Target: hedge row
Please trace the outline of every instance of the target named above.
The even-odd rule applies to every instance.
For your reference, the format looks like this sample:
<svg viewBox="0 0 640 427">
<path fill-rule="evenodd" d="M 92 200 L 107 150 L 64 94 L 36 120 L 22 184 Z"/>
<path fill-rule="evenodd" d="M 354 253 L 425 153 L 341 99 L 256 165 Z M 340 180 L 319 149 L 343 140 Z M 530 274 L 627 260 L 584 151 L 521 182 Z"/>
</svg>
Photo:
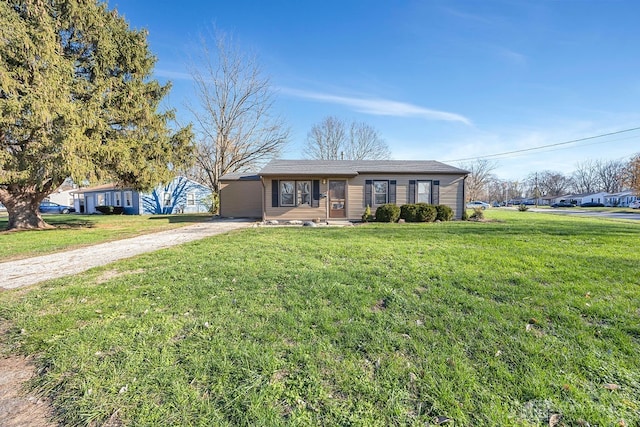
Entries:
<svg viewBox="0 0 640 427">
<path fill-rule="evenodd" d="M 376 221 L 381 222 L 396 222 L 401 219 L 407 222 L 422 222 L 449 221 L 453 219 L 453 211 L 449 206 L 441 205 L 433 205 L 425 203 L 418 203 L 416 204 L 406 204 L 399 207 L 394 204 L 387 204 L 379 206 L 376 210 L 375 217 Z"/>
<path fill-rule="evenodd" d="M 99 212 L 106 215 L 120 215 L 124 213 L 124 208 L 120 206 L 103 205 L 101 206 L 96 206 L 95 209 Z"/>
</svg>

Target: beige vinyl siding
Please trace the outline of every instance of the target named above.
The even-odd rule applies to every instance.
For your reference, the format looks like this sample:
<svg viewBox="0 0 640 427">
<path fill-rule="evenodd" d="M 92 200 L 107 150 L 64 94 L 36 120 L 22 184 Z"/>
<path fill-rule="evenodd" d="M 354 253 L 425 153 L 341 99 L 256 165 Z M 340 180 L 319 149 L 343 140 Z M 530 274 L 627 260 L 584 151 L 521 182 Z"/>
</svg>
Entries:
<svg viewBox="0 0 640 427">
<path fill-rule="evenodd" d="M 437 174 L 362 174 L 351 178 L 310 176 L 312 177 L 298 177 L 286 176 L 270 178 L 264 178 L 264 220 L 309 220 L 318 219 L 323 220 L 327 219 L 327 198 L 321 196 L 318 209 L 308 206 L 272 207 L 272 185 L 273 179 L 280 181 L 320 180 L 320 194 L 327 194 L 329 180 L 343 180 L 347 181 L 346 192 L 346 220 L 360 221 L 365 209 L 364 201 L 365 181 L 370 180 L 396 181 L 396 204 L 400 206 L 409 202 L 408 189 L 410 180 L 420 181 L 425 180 L 433 181 L 439 179 L 439 203 L 453 208 L 455 219 L 460 219 L 464 208 L 464 177 L 459 175 Z M 378 205 L 373 205 L 371 209 L 374 213 Z M 324 178 L 325 183 L 321 183 Z"/>
<path fill-rule="evenodd" d="M 238 180 L 236 181 L 225 181 L 221 182 L 220 197 L 220 214 L 222 217 L 251 218 L 262 218 L 262 198 L 263 190 L 261 181 L 257 180 Z"/>
<path fill-rule="evenodd" d="M 264 178 L 264 182 L 265 186 L 264 191 L 264 220 L 295 220 L 308 221 L 316 219 L 327 220 L 327 197 L 321 197 L 319 201 L 319 207 L 312 207 L 308 205 L 298 206 L 290 206 L 272 207 L 272 184 L 274 180 L 279 181 L 312 181 L 316 180 L 320 181 L 320 194 L 326 194 L 328 190 L 328 182 L 322 183 L 323 178 L 315 176 L 307 177 L 300 177 L 282 176 L 284 177 Z"/>
<path fill-rule="evenodd" d="M 412 175 L 362 174 L 354 178 L 351 178 L 348 183 L 347 217 L 353 220 L 361 219 L 363 213 L 366 207 L 364 201 L 365 181 L 370 180 L 374 181 L 379 180 L 391 181 L 396 180 L 396 204 L 400 206 L 409 202 L 408 188 L 410 180 L 428 180 L 432 181 L 436 180 L 440 180 L 439 191 L 439 204 L 446 205 L 453 209 L 455 218 L 460 219 L 464 208 L 463 194 L 464 181 L 463 176 L 455 175 Z M 377 205 L 370 206 L 374 213 Z"/>
</svg>

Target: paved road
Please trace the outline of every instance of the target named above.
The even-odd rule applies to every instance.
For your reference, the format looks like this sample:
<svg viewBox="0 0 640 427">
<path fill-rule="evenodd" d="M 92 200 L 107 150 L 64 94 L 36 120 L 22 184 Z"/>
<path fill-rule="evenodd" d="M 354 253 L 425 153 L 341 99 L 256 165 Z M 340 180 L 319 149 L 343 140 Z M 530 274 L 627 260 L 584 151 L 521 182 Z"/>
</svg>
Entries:
<svg viewBox="0 0 640 427">
<path fill-rule="evenodd" d="M 62 252 L 20 260 L 0 263 L 0 288 L 12 289 L 30 285 L 43 281 L 80 273 L 94 267 L 105 265 L 118 260 L 204 238 L 210 236 L 249 226 L 254 221 L 244 220 L 225 220 L 205 222 L 179 228 L 91 246 Z"/>
<path fill-rule="evenodd" d="M 636 220 L 640 221 L 640 212 L 636 213 L 626 213 L 606 212 L 602 212 L 583 210 L 577 208 L 561 209 L 563 208 L 541 209 L 532 208 L 531 211 L 535 212 L 555 214 L 575 215 L 582 216 L 596 217 L 609 218 L 621 219 Z"/>
</svg>

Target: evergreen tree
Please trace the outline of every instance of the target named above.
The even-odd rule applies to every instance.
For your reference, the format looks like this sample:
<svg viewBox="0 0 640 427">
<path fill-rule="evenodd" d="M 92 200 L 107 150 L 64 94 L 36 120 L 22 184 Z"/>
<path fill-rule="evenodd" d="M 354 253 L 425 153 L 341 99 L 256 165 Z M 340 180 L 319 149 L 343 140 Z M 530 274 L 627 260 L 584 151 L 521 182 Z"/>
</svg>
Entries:
<svg viewBox="0 0 640 427">
<path fill-rule="evenodd" d="M 0 4 L 0 202 L 6 206 L 9 216 L 8 229 L 47 228 L 38 211 L 39 203 L 69 176 L 77 182 L 112 180 L 142 190 L 152 188 L 160 181 L 169 181 L 172 167 L 187 162 L 192 153 L 192 133 L 190 127 L 172 130 L 170 124 L 174 117 L 173 111 L 158 112 L 159 103 L 171 88 L 149 78 L 156 60 L 148 48 L 145 31 L 130 29 L 128 23 L 116 12 L 98 0 L 3 0 Z"/>
</svg>

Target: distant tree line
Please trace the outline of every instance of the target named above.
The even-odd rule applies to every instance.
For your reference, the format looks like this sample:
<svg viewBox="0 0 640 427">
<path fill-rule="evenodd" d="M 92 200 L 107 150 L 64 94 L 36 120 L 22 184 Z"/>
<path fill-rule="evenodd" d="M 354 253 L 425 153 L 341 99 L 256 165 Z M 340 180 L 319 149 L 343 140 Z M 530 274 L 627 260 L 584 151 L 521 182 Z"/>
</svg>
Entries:
<svg viewBox="0 0 640 427">
<path fill-rule="evenodd" d="M 561 195 L 603 192 L 614 193 L 630 189 L 640 193 L 640 152 L 627 161 L 621 160 L 587 160 L 577 163 L 574 170 L 568 174 L 562 172 L 549 170 L 538 171 L 529 173 L 523 180 L 501 180 L 493 172 L 498 168 L 498 163 L 482 159 L 459 165 L 470 172 L 466 187 L 468 200 L 481 200 L 502 202 L 522 197 L 531 198 L 552 197 Z"/>
</svg>

